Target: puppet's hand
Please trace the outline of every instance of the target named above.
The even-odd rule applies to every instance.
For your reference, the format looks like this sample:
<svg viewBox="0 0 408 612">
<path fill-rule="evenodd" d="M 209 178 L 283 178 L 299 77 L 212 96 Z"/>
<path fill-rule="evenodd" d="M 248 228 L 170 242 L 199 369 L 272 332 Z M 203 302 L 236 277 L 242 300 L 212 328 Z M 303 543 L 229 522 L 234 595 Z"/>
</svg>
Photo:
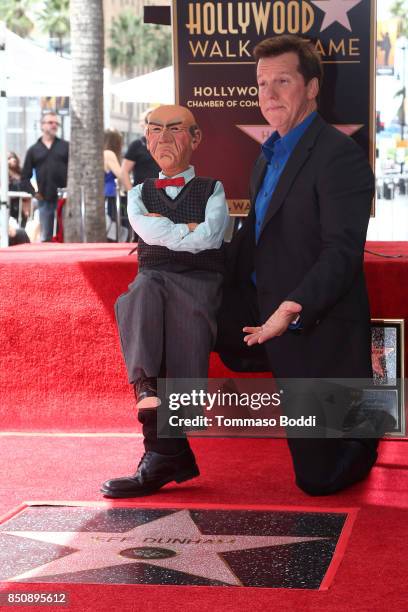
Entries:
<svg viewBox="0 0 408 612">
<path fill-rule="evenodd" d="M 190 231 L 191 232 L 195 230 L 198 225 L 197 223 L 189 223 L 187 224 Z"/>
</svg>

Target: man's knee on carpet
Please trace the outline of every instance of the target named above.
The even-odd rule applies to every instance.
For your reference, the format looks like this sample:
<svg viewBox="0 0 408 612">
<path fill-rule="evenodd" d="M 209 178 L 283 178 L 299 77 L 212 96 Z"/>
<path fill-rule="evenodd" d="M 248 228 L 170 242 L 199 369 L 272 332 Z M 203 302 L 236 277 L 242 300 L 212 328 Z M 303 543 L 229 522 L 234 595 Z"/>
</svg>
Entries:
<svg viewBox="0 0 408 612">
<path fill-rule="evenodd" d="M 337 440 L 324 440 L 325 443 L 333 441 L 333 446 L 337 446 L 335 454 L 328 459 L 324 454 L 316 453 L 311 459 L 310 455 L 302 464 L 298 456 L 295 461 L 292 451 L 297 486 L 310 496 L 330 495 L 342 490 L 366 478 L 377 460 L 377 453 L 375 449 L 375 444 L 366 444 L 372 441 L 350 440 Z"/>
</svg>

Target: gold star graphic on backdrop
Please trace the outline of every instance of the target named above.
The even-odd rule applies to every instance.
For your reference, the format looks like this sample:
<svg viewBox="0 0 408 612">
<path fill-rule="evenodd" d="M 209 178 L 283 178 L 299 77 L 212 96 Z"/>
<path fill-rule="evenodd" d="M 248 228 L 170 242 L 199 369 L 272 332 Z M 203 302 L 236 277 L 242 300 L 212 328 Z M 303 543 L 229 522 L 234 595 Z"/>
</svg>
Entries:
<svg viewBox="0 0 408 612">
<path fill-rule="evenodd" d="M 255 124 L 251 125 L 242 125 L 236 124 L 236 127 L 246 134 L 248 136 L 260 144 L 262 144 L 271 136 L 274 131 L 274 129 L 268 124 L 259 125 Z M 351 136 L 363 127 L 363 124 L 333 124 L 333 128 L 334 127 L 345 134 Z"/>
<path fill-rule="evenodd" d="M 325 13 L 325 14 L 320 31 L 327 29 L 331 25 L 336 22 L 338 22 L 350 31 L 352 30 L 349 18 L 347 14 L 350 10 L 361 2 L 361 0 L 310 0 L 314 5 Z"/>
</svg>

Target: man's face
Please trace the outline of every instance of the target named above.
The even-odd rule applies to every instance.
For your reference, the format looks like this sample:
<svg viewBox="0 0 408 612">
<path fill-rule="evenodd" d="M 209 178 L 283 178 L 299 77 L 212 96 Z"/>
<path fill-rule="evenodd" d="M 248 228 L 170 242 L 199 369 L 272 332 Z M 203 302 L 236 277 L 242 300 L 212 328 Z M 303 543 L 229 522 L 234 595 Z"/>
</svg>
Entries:
<svg viewBox="0 0 408 612">
<path fill-rule="evenodd" d="M 57 133 L 60 124 L 57 115 L 49 114 L 42 119 L 41 128 L 44 135 L 51 137 L 55 137 Z"/>
<path fill-rule="evenodd" d="M 149 116 L 147 134 L 146 132 L 147 146 L 152 156 L 163 172 L 168 176 L 173 176 L 182 172 L 188 168 L 193 151 L 197 148 L 201 140 L 201 132 L 197 129 L 193 135 L 191 134 L 190 127 L 196 124 L 191 112 L 186 108 L 175 105 L 169 106 L 162 106 L 152 112 Z"/>
<path fill-rule="evenodd" d="M 299 60 L 296 52 L 289 52 L 278 56 L 262 58 L 258 61 L 257 72 L 257 77 L 259 93 L 259 101 L 261 112 L 270 125 L 282 136 L 289 132 L 292 128 L 301 123 L 306 116 L 316 109 L 316 99 L 318 92 L 318 80 L 313 77 L 306 86 L 303 76 L 298 71 Z"/>
</svg>

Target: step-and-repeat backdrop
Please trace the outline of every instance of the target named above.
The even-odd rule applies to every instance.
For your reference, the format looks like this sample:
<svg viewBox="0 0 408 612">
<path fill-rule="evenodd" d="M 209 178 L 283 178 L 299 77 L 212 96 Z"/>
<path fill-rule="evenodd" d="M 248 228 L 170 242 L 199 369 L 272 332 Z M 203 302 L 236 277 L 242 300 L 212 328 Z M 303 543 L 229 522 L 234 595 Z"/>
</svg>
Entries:
<svg viewBox="0 0 408 612">
<path fill-rule="evenodd" d="M 242 1 L 199 1 L 173 0 L 173 23 L 177 102 L 191 109 L 204 133 L 204 139 L 195 155 L 194 162 L 201 175 L 211 176 L 223 180 L 232 214 L 246 214 L 249 208 L 248 185 L 251 168 L 259 153 L 260 145 L 271 133 L 258 108 L 255 64 L 252 55 L 253 47 L 264 38 L 289 33 L 300 35 L 313 41 L 323 61 L 325 76 L 320 98 L 320 112 L 326 120 L 353 137 L 366 151 L 369 158 L 373 162 L 374 122 L 374 94 L 373 89 L 375 42 L 374 29 L 375 17 L 373 0 L 308 0 Z"/>
</svg>

